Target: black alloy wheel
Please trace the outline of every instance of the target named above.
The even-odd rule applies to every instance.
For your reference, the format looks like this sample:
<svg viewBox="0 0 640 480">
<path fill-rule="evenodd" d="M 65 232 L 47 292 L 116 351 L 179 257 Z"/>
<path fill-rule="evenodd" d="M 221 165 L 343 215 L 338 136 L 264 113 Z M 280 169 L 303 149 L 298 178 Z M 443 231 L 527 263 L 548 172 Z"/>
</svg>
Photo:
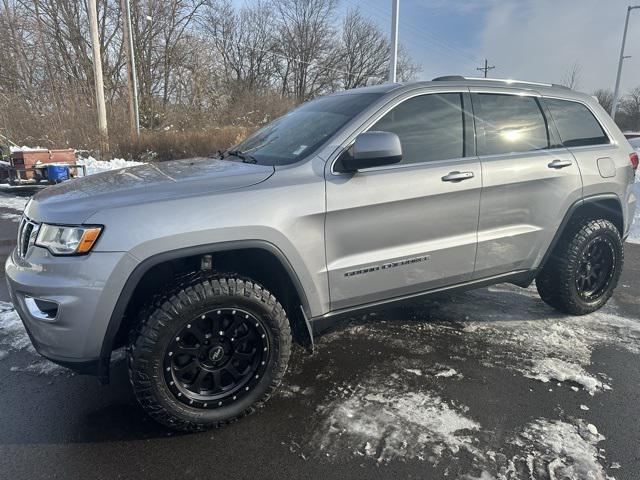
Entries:
<svg viewBox="0 0 640 480">
<path fill-rule="evenodd" d="M 577 270 L 575 278 L 577 293 L 586 301 L 593 301 L 602 295 L 606 290 L 613 276 L 614 266 L 616 263 L 616 251 L 611 241 L 605 236 L 600 236 L 591 240 L 584 249 L 580 260 L 577 266 Z"/>
<path fill-rule="evenodd" d="M 177 334 L 167 347 L 164 361 L 165 367 L 165 379 L 175 397 L 184 403 L 202 408 L 215 408 L 223 406 L 228 401 L 235 401 L 252 387 L 263 375 L 269 354 L 269 342 L 266 330 L 258 318 L 246 311 L 238 308 L 221 308 L 204 313 L 188 322 Z"/>
</svg>

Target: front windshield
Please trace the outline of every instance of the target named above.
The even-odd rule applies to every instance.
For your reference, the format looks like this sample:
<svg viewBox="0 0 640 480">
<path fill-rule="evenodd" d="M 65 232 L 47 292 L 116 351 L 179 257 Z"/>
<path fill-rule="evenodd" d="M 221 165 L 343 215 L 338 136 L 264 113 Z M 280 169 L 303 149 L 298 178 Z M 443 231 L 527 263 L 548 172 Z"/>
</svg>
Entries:
<svg viewBox="0 0 640 480">
<path fill-rule="evenodd" d="M 322 97 L 302 105 L 269 124 L 253 134 L 229 151 L 240 153 L 254 159 L 257 163 L 267 165 L 284 165 L 293 163 L 312 153 L 349 121 L 380 97 L 380 93 L 360 93 Z"/>
</svg>

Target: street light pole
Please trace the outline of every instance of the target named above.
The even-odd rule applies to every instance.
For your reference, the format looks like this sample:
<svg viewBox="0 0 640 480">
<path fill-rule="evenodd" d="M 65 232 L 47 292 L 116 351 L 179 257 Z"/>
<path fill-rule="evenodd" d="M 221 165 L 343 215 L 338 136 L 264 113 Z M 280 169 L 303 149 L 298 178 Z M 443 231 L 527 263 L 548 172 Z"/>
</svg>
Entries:
<svg viewBox="0 0 640 480">
<path fill-rule="evenodd" d="M 619 91 L 622 69 L 624 59 L 629 57 L 625 57 L 624 52 L 630 14 L 632 10 L 640 8 L 640 4 L 636 6 L 628 6 L 622 40 L 620 55 L 615 86 L 614 93 L 613 101 L 611 111 L 611 116 L 615 121 L 615 117 L 619 101 Z"/>
<path fill-rule="evenodd" d="M 399 6 L 399 0 L 392 0 L 392 14 L 391 37 L 390 67 L 389 74 L 389 82 L 394 83 L 396 82 L 397 70 L 398 38 L 398 28 Z"/>
</svg>

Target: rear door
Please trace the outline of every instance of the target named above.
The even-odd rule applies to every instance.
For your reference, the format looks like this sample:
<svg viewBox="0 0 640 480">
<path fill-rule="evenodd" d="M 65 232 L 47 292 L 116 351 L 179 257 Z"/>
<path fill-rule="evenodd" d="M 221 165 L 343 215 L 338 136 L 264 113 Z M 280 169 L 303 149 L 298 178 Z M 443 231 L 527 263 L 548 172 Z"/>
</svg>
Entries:
<svg viewBox="0 0 640 480">
<path fill-rule="evenodd" d="M 410 294 L 471 279 L 476 253 L 476 239 L 481 183 L 480 165 L 473 151 L 474 143 L 471 117 L 464 112 L 463 105 L 470 102 L 467 92 L 436 92 L 417 94 L 406 94 L 372 118 L 361 130 L 394 132 L 400 137 L 404 157 L 400 164 L 363 170 L 353 174 L 334 174 L 329 161 L 327 166 L 326 255 L 332 310 Z M 456 176 L 454 171 L 465 174 Z"/>
<path fill-rule="evenodd" d="M 501 88 L 471 88 L 477 135 L 479 157 L 483 173 L 483 187 L 481 197 L 477 255 L 474 279 L 483 278 L 519 270 L 528 270 L 536 266 L 549 245 L 567 210 L 582 194 L 581 174 L 573 155 L 561 145 L 539 95 L 535 92 Z"/>
</svg>

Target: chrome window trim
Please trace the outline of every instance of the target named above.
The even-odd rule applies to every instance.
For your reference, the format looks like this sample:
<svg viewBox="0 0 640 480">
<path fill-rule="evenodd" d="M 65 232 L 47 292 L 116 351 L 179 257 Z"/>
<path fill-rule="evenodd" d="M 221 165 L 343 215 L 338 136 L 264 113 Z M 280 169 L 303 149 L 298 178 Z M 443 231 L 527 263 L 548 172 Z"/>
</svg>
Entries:
<svg viewBox="0 0 640 480">
<path fill-rule="evenodd" d="M 468 157 L 461 157 L 431 161 L 418 162 L 412 163 L 388 165 L 358 170 L 358 173 L 365 173 L 390 170 L 398 170 L 411 167 L 417 167 L 421 168 L 433 165 L 436 166 L 440 166 L 452 163 L 460 163 L 465 160 L 471 162 L 477 163 L 477 156 L 470 156 Z"/>
</svg>

